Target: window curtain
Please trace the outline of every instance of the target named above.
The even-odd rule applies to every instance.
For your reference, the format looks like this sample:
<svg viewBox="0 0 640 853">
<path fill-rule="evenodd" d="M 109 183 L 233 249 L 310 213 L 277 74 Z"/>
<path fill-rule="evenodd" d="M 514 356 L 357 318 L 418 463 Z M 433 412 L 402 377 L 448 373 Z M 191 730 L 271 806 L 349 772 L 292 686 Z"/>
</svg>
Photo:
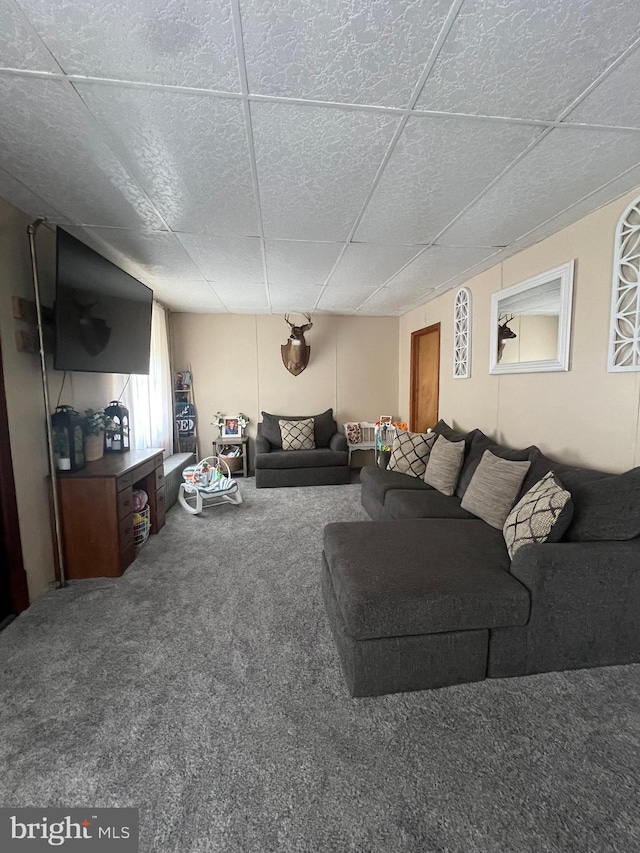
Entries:
<svg viewBox="0 0 640 853">
<path fill-rule="evenodd" d="M 121 394 L 120 399 L 129 410 L 130 420 L 130 446 L 135 449 L 156 448 L 164 448 L 166 457 L 173 452 L 172 387 L 170 364 L 167 319 L 167 313 L 161 304 L 153 301 L 152 315 L 149 375 L 131 375 L 123 394 L 121 376 L 113 384 L 115 395 Z"/>
</svg>

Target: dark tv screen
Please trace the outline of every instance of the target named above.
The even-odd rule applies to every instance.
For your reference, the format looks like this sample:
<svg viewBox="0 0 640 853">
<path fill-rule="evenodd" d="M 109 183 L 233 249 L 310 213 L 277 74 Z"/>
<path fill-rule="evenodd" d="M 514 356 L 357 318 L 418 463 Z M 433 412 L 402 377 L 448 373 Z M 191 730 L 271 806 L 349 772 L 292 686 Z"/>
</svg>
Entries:
<svg viewBox="0 0 640 853">
<path fill-rule="evenodd" d="M 153 294 L 152 290 L 59 227 L 57 234 L 56 287 L 55 316 L 56 338 L 54 367 L 59 370 L 129 374 L 148 374 Z"/>
</svg>

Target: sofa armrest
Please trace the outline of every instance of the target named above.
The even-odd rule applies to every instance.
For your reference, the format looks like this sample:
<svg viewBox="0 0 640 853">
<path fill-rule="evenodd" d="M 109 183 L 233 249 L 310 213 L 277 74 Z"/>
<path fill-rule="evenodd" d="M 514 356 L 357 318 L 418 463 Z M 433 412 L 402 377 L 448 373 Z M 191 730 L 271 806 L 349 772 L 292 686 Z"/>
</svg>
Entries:
<svg viewBox="0 0 640 853">
<path fill-rule="evenodd" d="M 255 438 L 255 450 L 256 454 L 261 453 L 267 453 L 271 451 L 271 445 L 267 438 L 259 434 Z"/>
<path fill-rule="evenodd" d="M 331 437 L 329 444 L 329 448 L 333 451 L 348 451 L 348 443 L 345 435 L 341 433 L 335 432 Z"/>
</svg>

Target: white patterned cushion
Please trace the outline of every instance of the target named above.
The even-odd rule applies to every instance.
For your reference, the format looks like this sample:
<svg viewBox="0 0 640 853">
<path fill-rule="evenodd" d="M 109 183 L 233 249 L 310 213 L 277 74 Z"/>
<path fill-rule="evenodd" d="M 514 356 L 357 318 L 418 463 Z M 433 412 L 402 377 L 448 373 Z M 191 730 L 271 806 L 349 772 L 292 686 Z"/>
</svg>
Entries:
<svg viewBox="0 0 640 853">
<path fill-rule="evenodd" d="M 346 424 L 345 423 L 346 435 L 347 439 L 350 444 L 362 443 L 362 436 L 361 427 L 359 422 L 351 422 Z"/>
<path fill-rule="evenodd" d="M 314 430 L 314 418 L 299 420 L 279 420 L 283 450 L 310 450 L 315 449 Z"/>
<path fill-rule="evenodd" d="M 424 434 L 400 430 L 393 442 L 390 459 L 386 469 L 406 474 L 418 478 L 423 478 L 427 462 L 432 448 L 437 438 L 436 433 Z"/>
<path fill-rule="evenodd" d="M 505 522 L 503 532 L 509 555 L 512 559 L 519 548 L 526 544 L 532 544 L 559 541 L 570 524 L 573 513 L 573 505 L 570 493 L 564 488 L 553 472 L 549 472 L 530 489 L 512 509 Z"/>
</svg>

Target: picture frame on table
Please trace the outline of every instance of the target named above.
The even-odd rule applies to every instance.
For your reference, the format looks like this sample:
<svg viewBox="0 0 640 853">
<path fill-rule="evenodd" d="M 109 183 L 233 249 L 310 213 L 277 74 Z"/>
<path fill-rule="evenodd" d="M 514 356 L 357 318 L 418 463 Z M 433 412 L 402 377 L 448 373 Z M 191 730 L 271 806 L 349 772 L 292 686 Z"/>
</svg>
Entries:
<svg viewBox="0 0 640 853">
<path fill-rule="evenodd" d="M 384 426 L 391 425 L 392 423 L 392 416 L 382 415 L 381 414 L 379 421 L 380 426 Z"/>
<path fill-rule="evenodd" d="M 242 434 L 238 415 L 227 415 L 224 419 L 221 431 L 221 436 L 228 438 L 240 438 Z"/>
</svg>

